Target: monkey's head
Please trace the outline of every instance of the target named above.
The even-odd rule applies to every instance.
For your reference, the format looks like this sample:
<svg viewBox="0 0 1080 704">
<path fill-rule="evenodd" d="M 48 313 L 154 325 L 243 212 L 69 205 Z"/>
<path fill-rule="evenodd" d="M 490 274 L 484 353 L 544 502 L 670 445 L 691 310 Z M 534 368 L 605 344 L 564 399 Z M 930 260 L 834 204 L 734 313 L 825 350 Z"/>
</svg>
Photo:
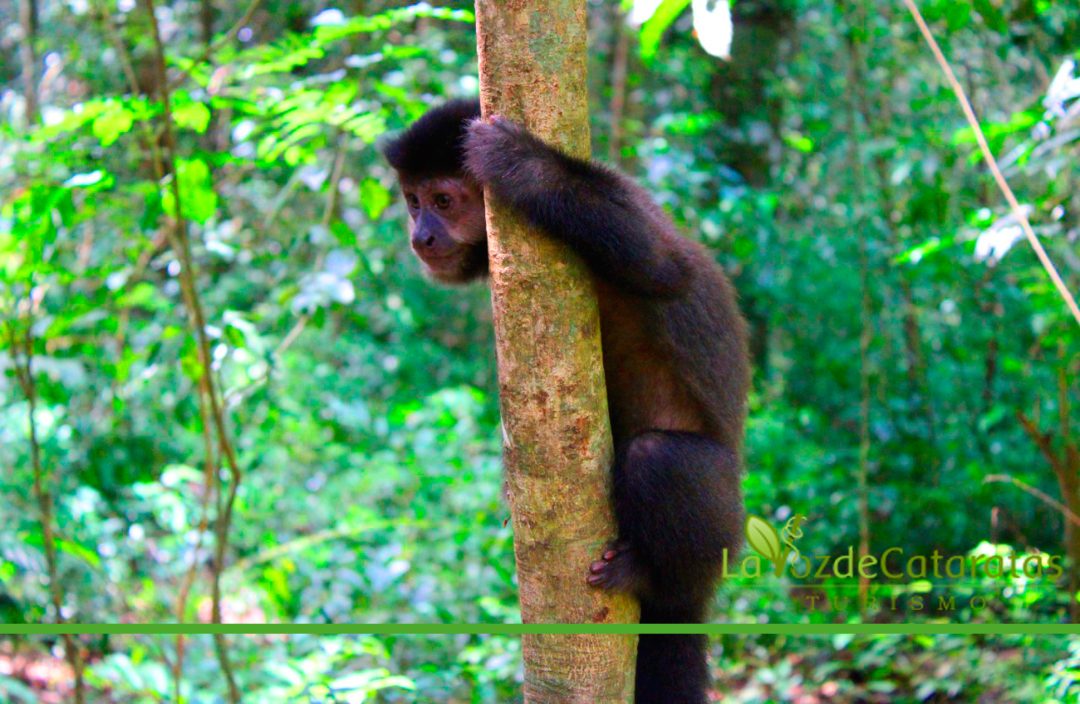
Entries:
<svg viewBox="0 0 1080 704">
<path fill-rule="evenodd" d="M 486 275 L 488 266 L 485 213 L 482 187 L 464 172 L 464 143 L 469 122 L 480 117 L 480 106 L 477 100 L 455 100 L 430 110 L 397 137 L 385 144 L 383 153 L 396 172 L 410 215 L 411 248 L 432 277 L 444 283 L 462 283 Z"/>
</svg>

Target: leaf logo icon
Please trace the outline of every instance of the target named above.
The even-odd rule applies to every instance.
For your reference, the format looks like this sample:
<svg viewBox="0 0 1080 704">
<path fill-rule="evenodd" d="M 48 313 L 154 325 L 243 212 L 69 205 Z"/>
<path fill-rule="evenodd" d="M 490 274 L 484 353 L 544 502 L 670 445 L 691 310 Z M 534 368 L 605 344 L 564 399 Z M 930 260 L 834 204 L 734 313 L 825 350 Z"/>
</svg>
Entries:
<svg viewBox="0 0 1080 704">
<path fill-rule="evenodd" d="M 751 515 L 746 520 L 745 530 L 747 541 L 751 547 L 774 565 L 778 576 L 781 572 L 787 552 L 784 547 L 776 530 L 767 522 L 759 517 Z"/>
</svg>

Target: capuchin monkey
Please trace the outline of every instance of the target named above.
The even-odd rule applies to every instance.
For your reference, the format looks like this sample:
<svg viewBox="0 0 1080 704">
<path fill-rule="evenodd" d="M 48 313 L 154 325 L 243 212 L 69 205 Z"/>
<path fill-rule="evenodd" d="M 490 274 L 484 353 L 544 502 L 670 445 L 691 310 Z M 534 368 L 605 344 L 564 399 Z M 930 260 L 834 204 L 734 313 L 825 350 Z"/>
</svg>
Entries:
<svg viewBox="0 0 1080 704">
<path fill-rule="evenodd" d="M 433 108 L 382 149 L 397 173 L 411 218 L 411 247 L 429 275 L 440 283 L 459 284 L 483 278 L 489 273 L 483 188 L 542 232 L 572 247 L 591 270 L 599 303 L 604 366 L 616 457 L 613 468 L 613 497 L 619 536 L 583 571 L 582 578 L 596 588 L 631 592 L 640 600 L 642 623 L 703 623 L 720 577 L 724 550 L 733 558 L 743 541 L 744 511 L 740 488 L 740 453 L 749 377 L 746 329 L 730 283 L 704 247 L 680 236 L 671 221 L 642 188 L 612 169 L 565 155 L 506 119 L 483 120 L 476 100 L 458 100 Z M 635 701 L 641 704 L 705 704 L 708 690 L 707 639 L 699 635 L 642 635 L 638 645 Z"/>
</svg>

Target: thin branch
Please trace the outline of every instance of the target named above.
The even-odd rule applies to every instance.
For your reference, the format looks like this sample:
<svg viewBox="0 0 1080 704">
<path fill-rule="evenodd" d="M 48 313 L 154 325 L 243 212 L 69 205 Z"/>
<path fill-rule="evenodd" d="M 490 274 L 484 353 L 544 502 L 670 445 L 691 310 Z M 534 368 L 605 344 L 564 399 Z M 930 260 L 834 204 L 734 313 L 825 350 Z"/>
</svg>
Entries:
<svg viewBox="0 0 1080 704">
<path fill-rule="evenodd" d="M 1009 475 L 1001 474 L 991 474 L 984 478 L 984 483 L 1007 483 L 1015 485 L 1021 490 L 1060 512 L 1065 519 L 1080 528 L 1080 518 L 1061 502 L 1048 495 L 1044 492 L 1024 482 Z"/>
<path fill-rule="evenodd" d="M 1065 468 L 1052 445 L 1050 434 L 1042 432 L 1038 427 L 1037 422 L 1018 410 L 1015 415 L 1025 431 L 1037 446 L 1049 463 L 1055 473 L 1060 477 L 1064 474 Z"/>
<path fill-rule="evenodd" d="M 857 507 L 859 538 L 859 557 L 869 554 L 871 539 L 869 497 L 869 480 L 872 444 L 870 434 L 872 403 L 871 395 L 870 350 L 874 334 L 873 300 L 871 296 L 869 240 L 871 229 L 868 222 L 858 229 L 858 256 L 860 289 L 859 380 L 860 396 L 858 430 L 859 434 L 858 465 L 856 473 Z M 858 135 L 858 96 L 856 88 L 863 80 L 860 71 L 862 59 L 859 45 L 854 35 L 858 9 L 849 11 L 844 1 L 839 6 L 847 21 L 846 31 L 848 100 L 846 106 L 848 141 L 849 174 L 852 180 L 852 199 L 849 204 L 853 214 L 864 205 L 862 156 Z M 869 580 L 860 574 L 859 585 L 859 611 L 865 615 L 869 591 Z"/>
<path fill-rule="evenodd" d="M 1058 400 L 1059 422 L 1060 433 L 1063 440 L 1067 442 L 1071 436 L 1070 425 L 1071 408 L 1069 391 L 1070 387 L 1066 367 L 1063 363 L 1058 369 Z M 1064 348 L 1064 340 L 1061 343 L 1061 353 L 1063 357 L 1065 353 Z"/>
<path fill-rule="evenodd" d="M 175 209 L 170 230 L 170 241 L 182 267 L 179 276 L 182 294 L 188 311 L 189 321 L 195 336 L 201 369 L 199 382 L 206 400 L 216 436 L 218 448 L 230 472 L 231 480 L 227 495 L 220 506 L 215 527 L 215 548 L 212 566 L 212 621 L 221 624 L 221 575 L 223 570 L 233 509 L 242 474 L 227 428 L 212 371 L 213 363 L 203 310 L 196 286 L 195 273 L 182 206 L 183 201 L 176 169 L 176 145 L 172 119 L 171 97 L 166 70 L 164 46 L 156 16 L 154 0 L 145 0 L 154 48 L 156 78 L 162 104 L 164 145 L 162 166 L 167 168 Z M 237 704 L 241 698 L 228 657 L 226 641 L 223 634 L 215 634 L 214 639 L 216 654 L 228 687 L 230 703 Z"/>
<path fill-rule="evenodd" d="M 203 540 L 209 526 L 209 505 L 219 488 L 218 476 L 209 406 L 205 383 L 200 378 L 197 391 L 197 403 L 203 435 L 204 453 L 203 467 L 204 479 L 203 492 L 199 502 L 199 518 L 196 542 L 192 552 L 192 559 L 182 579 L 174 605 L 174 613 L 178 622 L 184 622 L 191 589 L 195 581 Z M 102 27 L 103 32 L 113 46 L 132 95 L 138 94 L 140 88 L 127 47 L 113 25 L 109 7 L 95 3 L 93 10 Z M 157 136 L 149 122 L 140 121 L 140 129 L 145 140 L 156 180 L 159 184 L 165 179 L 165 168 Z M 179 702 L 185 657 L 185 635 L 178 634 L 176 640 L 176 657 L 170 665 L 173 678 L 174 699 Z M 152 246 L 140 255 L 129 281 L 137 281 L 160 245 L 156 239 Z M 123 332 L 126 327 L 127 315 L 124 310 L 117 334 L 117 346 L 123 345 Z M 170 229 L 164 231 L 164 240 L 175 247 L 175 242 Z"/>
<path fill-rule="evenodd" d="M 953 90 L 974 133 L 984 159 L 990 169 L 999 188 L 1008 202 L 1014 216 L 1019 223 L 1029 243 L 1078 324 L 1080 324 L 1080 308 L 1038 239 L 1017 199 L 1002 173 L 984 135 L 977 117 L 963 89 L 918 8 L 913 0 L 902 0 L 913 17 Z"/>
<path fill-rule="evenodd" d="M 206 63 L 210 62 L 214 54 L 236 37 L 241 29 L 250 22 L 261 3 L 261 0 L 252 0 L 240 19 L 230 27 L 224 35 L 216 41 L 206 46 L 202 54 L 193 64 Z M 180 72 L 176 79 L 169 86 L 170 90 L 177 87 L 190 77 L 190 69 Z"/>
<path fill-rule="evenodd" d="M 261 3 L 261 0 L 252 0 L 245 12 L 237 22 L 232 25 L 222 38 L 212 44 L 208 49 L 202 60 L 209 61 L 213 54 L 236 37 L 241 29 L 248 24 L 249 24 Z"/>
<path fill-rule="evenodd" d="M 54 512 L 51 478 L 46 478 L 41 455 L 41 448 L 36 421 L 37 395 L 33 366 L 32 309 L 34 303 L 28 300 L 26 327 L 20 356 L 20 343 L 13 321 L 9 321 L 7 326 L 12 362 L 18 382 L 27 400 L 28 435 L 33 476 L 32 491 L 38 506 L 39 520 L 41 525 L 50 596 L 58 623 L 64 623 L 63 606 L 63 593 L 60 585 L 56 541 L 53 528 Z M 66 659 L 73 672 L 74 682 L 74 701 L 78 704 L 85 703 L 85 690 L 83 664 L 78 642 L 71 634 L 65 633 L 62 637 Z"/>
</svg>

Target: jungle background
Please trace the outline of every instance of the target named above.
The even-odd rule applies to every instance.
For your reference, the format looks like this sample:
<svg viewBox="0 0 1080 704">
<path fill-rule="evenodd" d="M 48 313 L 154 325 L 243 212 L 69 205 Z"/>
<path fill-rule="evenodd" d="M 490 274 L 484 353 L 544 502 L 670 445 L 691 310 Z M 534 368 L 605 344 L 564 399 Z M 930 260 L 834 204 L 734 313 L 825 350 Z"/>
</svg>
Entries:
<svg viewBox="0 0 1080 704">
<path fill-rule="evenodd" d="M 138 0 L 25 0 L 0 4 L 0 612 L 3 622 L 512 622 L 518 619 L 509 513 L 501 496 L 499 420 L 488 293 L 482 286 L 446 291 L 426 281 L 408 249 L 404 208 L 377 142 L 443 98 L 477 93 L 474 27 L 469 3 L 291 0 L 157 2 Z M 666 1 L 642 24 L 615 0 L 589 2 L 593 154 L 639 178 L 688 235 L 705 243 L 734 280 L 753 333 L 754 386 L 746 444 L 747 510 L 777 526 L 802 513 L 802 552 L 841 556 L 865 534 L 872 552 L 1080 556 L 1080 532 L 1065 529 L 1080 484 L 1080 330 L 1047 278 L 979 158 L 973 133 L 903 4 L 860 0 L 736 0 L 731 60 L 708 56 L 694 35 L 687 1 Z M 513 636 L 225 637 L 103 636 L 0 639 L 0 702 L 63 702 L 189 702 L 513 702 L 520 686 L 520 641 Z M 920 5 L 971 99 L 1001 165 L 1071 291 L 1080 289 L 1080 5 L 1046 0 L 923 0 Z M 716 702 L 1080 702 L 1080 638 L 1064 636 L 771 636 L 713 638 Z M 854 581 L 837 576 L 731 579 L 718 591 L 714 620 L 733 623 L 1068 622 L 1077 602 L 1069 576 L 906 580 L 872 585 L 880 608 L 863 607 Z M 935 608 L 941 595 L 956 597 L 956 609 Z"/>
</svg>

